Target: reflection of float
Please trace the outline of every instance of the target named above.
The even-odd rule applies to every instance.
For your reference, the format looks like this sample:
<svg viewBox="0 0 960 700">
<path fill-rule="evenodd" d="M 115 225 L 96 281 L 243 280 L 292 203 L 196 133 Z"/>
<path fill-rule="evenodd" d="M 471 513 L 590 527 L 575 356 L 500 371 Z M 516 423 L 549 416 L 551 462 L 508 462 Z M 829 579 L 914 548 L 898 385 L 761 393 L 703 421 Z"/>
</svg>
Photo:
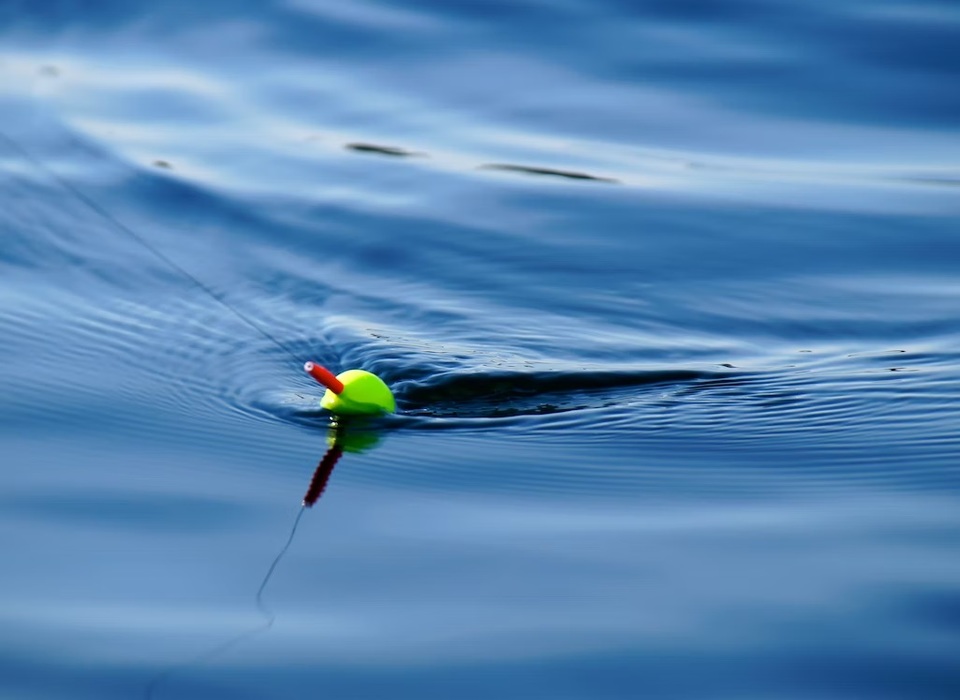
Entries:
<svg viewBox="0 0 960 700">
<path fill-rule="evenodd" d="M 357 453 L 363 453 L 377 446 L 381 440 L 380 434 L 371 427 L 356 422 L 352 423 L 342 420 L 331 425 L 327 439 L 328 449 L 320 461 L 314 473 L 302 503 L 303 507 L 312 507 L 323 493 L 338 461 L 344 452 Z"/>
</svg>

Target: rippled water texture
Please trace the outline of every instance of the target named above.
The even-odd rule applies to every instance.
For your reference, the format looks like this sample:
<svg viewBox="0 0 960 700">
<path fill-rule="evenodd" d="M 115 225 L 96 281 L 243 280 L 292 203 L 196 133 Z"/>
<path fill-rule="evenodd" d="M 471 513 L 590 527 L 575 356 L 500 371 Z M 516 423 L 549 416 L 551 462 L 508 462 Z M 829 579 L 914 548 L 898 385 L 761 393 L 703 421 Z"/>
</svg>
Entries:
<svg viewBox="0 0 960 700">
<path fill-rule="evenodd" d="M 960 698 L 960 409 L 960 90 L 960 9 L 954 1 L 498 2 L 172 2 L 3 2 L 0 14 L 0 698 L 60 698 L 945 698 Z M 302 362 L 376 371 L 396 390 L 398 415 L 331 426 Z"/>
</svg>

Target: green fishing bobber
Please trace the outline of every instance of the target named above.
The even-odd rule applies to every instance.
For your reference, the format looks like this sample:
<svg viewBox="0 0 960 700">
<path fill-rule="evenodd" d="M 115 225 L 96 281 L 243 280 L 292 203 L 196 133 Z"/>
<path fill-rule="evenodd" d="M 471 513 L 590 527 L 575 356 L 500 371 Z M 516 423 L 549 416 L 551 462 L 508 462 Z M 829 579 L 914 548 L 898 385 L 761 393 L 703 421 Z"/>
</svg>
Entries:
<svg viewBox="0 0 960 700">
<path fill-rule="evenodd" d="M 323 367 L 313 362 L 306 362 L 304 370 L 327 389 L 321 400 L 321 406 L 336 415 L 372 415 L 395 412 L 396 407 L 395 400 L 389 388 L 378 376 L 363 370 L 348 370 L 335 376 Z"/>
</svg>

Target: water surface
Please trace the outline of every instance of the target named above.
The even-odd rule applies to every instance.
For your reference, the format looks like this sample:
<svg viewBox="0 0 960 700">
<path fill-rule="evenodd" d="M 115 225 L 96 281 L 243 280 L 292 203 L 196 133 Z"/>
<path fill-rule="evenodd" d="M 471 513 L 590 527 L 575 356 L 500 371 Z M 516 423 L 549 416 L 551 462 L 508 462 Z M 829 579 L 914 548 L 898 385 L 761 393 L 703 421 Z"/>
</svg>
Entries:
<svg viewBox="0 0 960 700">
<path fill-rule="evenodd" d="M 181 3 L 3 4 L 0 67 L 0 548 L 0 696 L 15 698 L 536 698 L 955 698 L 960 689 L 958 322 L 960 318 L 960 105 L 954 85 L 960 62 L 960 13 L 952 2 L 558 2 Z M 396 389 L 399 415 L 333 432 L 303 361 L 376 371 Z M 326 454 L 323 496 L 301 514 L 301 500 Z"/>
</svg>

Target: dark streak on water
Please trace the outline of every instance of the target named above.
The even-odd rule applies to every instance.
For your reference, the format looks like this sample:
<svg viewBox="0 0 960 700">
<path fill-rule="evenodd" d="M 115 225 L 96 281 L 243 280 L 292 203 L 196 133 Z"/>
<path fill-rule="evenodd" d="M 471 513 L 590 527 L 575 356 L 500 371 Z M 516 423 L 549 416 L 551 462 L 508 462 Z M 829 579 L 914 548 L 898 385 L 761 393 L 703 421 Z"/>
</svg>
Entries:
<svg viewBox="0 0 960 700">
<path fill-rule="evenodd" d="M 349 143 L 344 146 L 348 150 L 364 153 L 370 153 L 380 155 L 398 157 L 410 157 L 418 155 L 424 155 L 398 147 L 364 143 Z"/>
<path fill-rule="evenodd" d="M 319 0 L 147 4 L 0 3 L 0 218 L 0 698 L 359 698 L 954 698 L 960 696 L 960 436 L 960 199 L 959 9 L 953 1 L 762 2 L 338 2 Z M 397 390 L 398 415 L 334 425 L 318 407 L 319 389 L 301 370 L 303 360 L 376 371 Z M 289 541 L 292 511 L 316 498 Z M 143 248 L 137 235 L 185 270 L 186 276 Z M 193 275 L 238 312 L 235 316 L 188 278 Z"/>
<path fill-rule="evenodd" d="M 615 179 L 595 176 L 586 173 L 548 168 L 506 164 L 487 164 L 480 166 L 481 169 L 505 171 L 538 176 L 548 176 L 576 180 L 616 183 Z"/>
</svg>

